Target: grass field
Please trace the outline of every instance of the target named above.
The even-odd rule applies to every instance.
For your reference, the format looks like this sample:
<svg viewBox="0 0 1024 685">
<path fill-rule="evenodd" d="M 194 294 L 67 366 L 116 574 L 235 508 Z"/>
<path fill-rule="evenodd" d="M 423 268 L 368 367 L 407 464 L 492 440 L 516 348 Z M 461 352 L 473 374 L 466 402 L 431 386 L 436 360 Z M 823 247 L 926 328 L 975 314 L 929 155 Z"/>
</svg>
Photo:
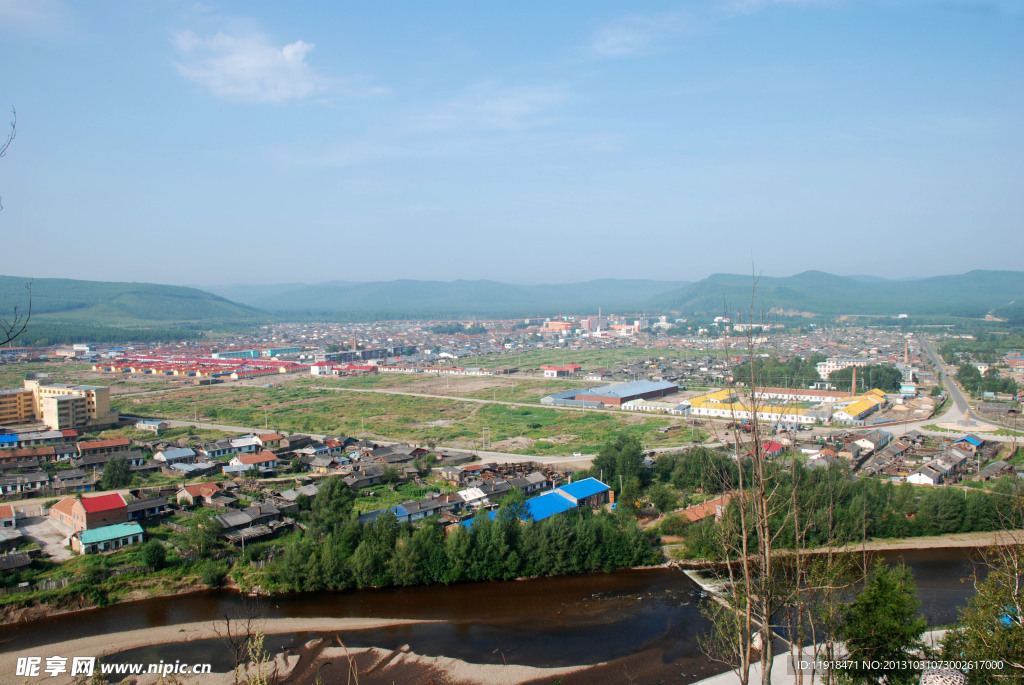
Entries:
<svg viewBox="0 0 1024 685">
<path fill-rule="evenodd" d="M 519 407 L 442 398 L 426 398 L 373 393 L 343 393 L 295 384 L 271 388 L 233 387 L 190 389 L 160 395 L 117 399 L 112 402 L 119 411 L 164 418 L 191 419 L 197 412 L 200 422 L 255 427 L 267 425 L 271 430 L 372 437 L 469 448 L 479 445 L 486 431 L 492 450 L 524 454 L 567 455 L 575 451 L 594 452 L 615 432 L 631 432 L 651 446 L 672 446 L 688 443 L 690 431 L 657 432 L 660 427 L 682 424 L 680 418 L 593 411 L 568 411 L 539 407 Z"/>
<path fill-rule="evenodd" d="M 309 386 L 321 385 L 329 387 L 341 387 L 363 389 L 376 389 L 397 387 L 413 383 L 422 378 L 422 374 L 388 373 L 375 373 L 361 376 L 341 377 L 315 377 L 307 375 L 294 381 L 296 384 Z"/>
<path fill-rule="evenodd" d="M 716 351 L 706 352 L 676 348 L 652 348 L 626 347 L 622 348 L 578 350 L 529 350 L 521 352 L 475 357 L 465 361 L 465 365 L 477 367 L 516 366 L 522 369 L 536 369 L 545 364 L 558 365 L 577 363 L 589 370 L 613 365 L 617 362 L 626 362 L 649 359 L 656 360 L 660 357 L 671 359 L 700 356 L 707 354 L 715 355 Z"/>
<path fill-rule="evenodd" d="M 387 390 L 445 396 L 455 398 L 463 397 L 539 404 L 542 398 L 553 393 L 575 388 L 595 387 L 601 383 L 575 378 L 543 379 L 517 375 L 505 376 L 439 376 L 435 374 L 378 374 L 368 376 L 345 378 L 302 378 L 290 382 L 300 387 L 312 388 L 317 387 Z"/>
<path fill-rule="evenodd" d="M 50 382 L 65 383 L 82 383 L 82 375 L 91 370 L 91 364 L 81 362 L 65 361 L 49 362 L 17 363 L 0 365 L 0 389 L 7 389 L 22 388 L 25 377 L 29 374 L 37 374 L 42 373 L 49 374 Z M 107 385 L 110 383 L 95 382 L 89 381 L 95 385 Z"/>
</svg>

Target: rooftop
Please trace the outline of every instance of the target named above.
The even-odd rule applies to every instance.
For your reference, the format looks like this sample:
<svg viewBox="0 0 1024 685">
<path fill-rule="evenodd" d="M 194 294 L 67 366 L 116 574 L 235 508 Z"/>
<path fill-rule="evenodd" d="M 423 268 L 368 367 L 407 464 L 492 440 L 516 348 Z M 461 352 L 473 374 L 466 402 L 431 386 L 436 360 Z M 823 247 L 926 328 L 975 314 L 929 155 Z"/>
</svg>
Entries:
<svg viewBox="0 0 1024 685">
<path fill-rule="evenodd" d="M 132 522 L 111 525 L 89 530 L 82 531 L 80 535 L 81 542 L 84 544 L 92 544 L 105 541 L 117 539 L 132 535 L 139 535 L 143 534 L 143 530 L 140 524 Z"/>
<path fill-rule="evenodd" d="M 116 493 L 109 494 L 91 497 L 82 497 L 81 502 L 83 507 L 87 513 L 97 513 L 111 510 L 126 506 L 126 502 L 120 494 Z"/>
</svg>

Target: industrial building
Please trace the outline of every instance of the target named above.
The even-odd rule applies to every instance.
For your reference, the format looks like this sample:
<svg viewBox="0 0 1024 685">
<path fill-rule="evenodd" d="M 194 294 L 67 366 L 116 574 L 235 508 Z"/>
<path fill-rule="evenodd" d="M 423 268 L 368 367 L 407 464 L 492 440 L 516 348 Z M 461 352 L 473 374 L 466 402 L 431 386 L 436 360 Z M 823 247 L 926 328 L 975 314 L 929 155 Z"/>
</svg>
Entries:
<svg viewBox="0 0 1024 685">
<path fill-rule="evenodd" d="M 581 401 L 598 402 L 606 406 L 620 407 L 623 403 L 635 400 L 648 400 L 667 396 L 678 392 L 680 388 L 676 384 L 664 381 L 656 382 L 652 381 L 643 380 L 598 387 L 593 389 L 576 391 L 574 399 Z"/>
<path fill-rule="evenodd" d="M 887 400 L 883 390 L 873 389 L 861 395 L 842 393 L 772 388 L 758 390 L 757 418 L 767 423 L 795 424 L 810 425 L 819 420 L 853 424 L 859 422 L 886 404 Z M 734 420 L 750 420 L 755 415 L 748 396 L 743 396 L 734 389 L 724 389 L 688 400 L 691 415 Z M 809 408 L 787 405 L 791 402 L 817 402 L 817 406 Z"/>
</svg>

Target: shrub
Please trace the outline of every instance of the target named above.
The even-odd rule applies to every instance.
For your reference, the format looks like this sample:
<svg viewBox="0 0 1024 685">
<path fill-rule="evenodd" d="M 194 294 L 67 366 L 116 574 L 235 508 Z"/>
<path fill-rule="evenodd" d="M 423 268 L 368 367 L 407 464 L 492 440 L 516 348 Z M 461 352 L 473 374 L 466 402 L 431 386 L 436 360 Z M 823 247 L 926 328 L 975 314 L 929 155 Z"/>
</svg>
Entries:
<svg viewBox="0 0 1024 685">
<path fill-rule="evenodd" d="M 141 558 L 144 564 L 151 567 L 155 570 L 158 570 L 164 566 L 166 562 L 166 548 L 157 540 L 150 540 L 141 548 Z"/>
<path fill-rule="evenodd" d="M 201 580 L 207 587 L 214 588 L 220 587 L 225 577 L 225 573 L 216 563 L 211 560 L 207 560 L 204 564 L 201 571 Z"/>
</svg>

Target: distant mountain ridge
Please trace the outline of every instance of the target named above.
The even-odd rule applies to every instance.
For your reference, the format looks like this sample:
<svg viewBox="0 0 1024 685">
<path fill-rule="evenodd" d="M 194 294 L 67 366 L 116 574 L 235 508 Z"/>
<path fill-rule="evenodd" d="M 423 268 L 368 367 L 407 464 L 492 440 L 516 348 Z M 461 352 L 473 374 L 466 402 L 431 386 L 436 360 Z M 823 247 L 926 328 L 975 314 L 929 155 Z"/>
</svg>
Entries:
<svg viewBox="0 0 1024 685">
<path fill-rule="evenodd" d="M 568 311 L 595 311 L 599 308 L 641 311 L 645 303 L 655 297 L 689 285 L 687 281 L 661 281 L 641 279 L 600 279 L 582 283 L 545 285 L 512 285 L 489 280 L 458 280 L 449 282 L 402 279 L 393 281 L 361 283 L 335 282 L 310 285 L 287 284 L 275 290 L 275 286 L 259 286 L 246 293 L 241 286 L 211 287 L 213 291 L 223 295 L 236 294 L 246 304 L 285 315 L 289 312 L 350 313 L 358 312 L 407 313 L 419 311 L 465 315 L 495 315 L 536 316 Z"/>
<path fill-rule="evenodd" d="M 1024 321 L 1024 272 L 982 271 L 905 281 L 838 276 L 820 271 L 809 271 L 788 277 L 760 277 L 754 286 L 752 276 L 719 273 L 697 282 L 601 279 L 582 283 L 546 285 L 511 285 L 488 280 L 426 281 L 408 279 L 369 283 L 333 282 L 314 285 L 295 283 L 278 286 L 222 286 L 219 295 L 188 287 L 139 283 L 117 283 L 59 279 L 33 279 L 33 320 L 118 326 L 194 325 L 211 327 L 274 320 L 370 320 L 378 318 L 532 318 L 563 313 L 636 313 L 692 315 L 732 314 L 750 308 L 752 285 L 756 308 L 829 316 L 847 314 L 894 316 L 900 314 L 981 318 L 987 315 Z M 26 304 L 25 278 L 0 276 L 0 316 L 8 316 L 15 303 Z M 241 304 L 221 296 L 227 292 L 245 298 Z"/>
<path fill-rule="evenodd" d="M 1016 303 L 1024 302 L 1024 272 L 975 270 L 961 275 L 942 276 L 906 281 L 864 281 L 854 277 L 838 276 L 819 271 L 809 271 L 789 277 L 760 277 L 756 281 L 750 276 L 717 274 L 656 298 L 649 305 L 652 310 L 666 309 L 686 314 L 718 314 L 727 311 L 748 311 L 753 291 L 756 309 L 777 309 L 825 315 L 853 314 L 894 316 L 901 313 L 921 315 L 945 315 L 980 318 L 987 315 L 1017 317 L 1020 307 Z"/>
</svg>

